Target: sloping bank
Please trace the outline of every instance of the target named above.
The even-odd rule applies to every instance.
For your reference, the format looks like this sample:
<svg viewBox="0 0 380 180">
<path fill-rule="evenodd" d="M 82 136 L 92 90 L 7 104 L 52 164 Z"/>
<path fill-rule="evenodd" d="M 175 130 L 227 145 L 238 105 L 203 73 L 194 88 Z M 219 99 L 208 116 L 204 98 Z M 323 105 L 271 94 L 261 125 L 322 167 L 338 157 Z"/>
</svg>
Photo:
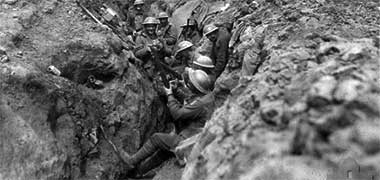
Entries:
<svg viewBox="0 0 380 180">
<path fill-rule="evenodd" d="M 135 67 L 127 62 L 124 54 L 120 50 L 120 43 L 112 33 L 96 24 L 89 18 L 85 16 L 73 0 L 65 1 L 26 1 L 0 1 L 0 45 L 2 58 L 0 65 L 0 179 L 5 180 L 84 179 L 118 179 L 122 177 L 123 166 L 103 137 L 100 127 L 104 127 L 105 132 L 115 145 L 131 153 L 136 151 L 145 140 L 154 132 L 164 130 L 165 121 L 163 106 L 150 82 L 138 73 Z M 61 71 L 61 75 L 57 76 L 47 71 L 49 65 L 53 65 Z"/>
<path fill-rule="evenodd" d="M 232 2 L 231 7 L 213 19 L 213 22 L 222 22 L 232 16 L 240 19 L 234 19 L 234 53 L 241 55 L 230 59 L 231 64 L 218 82 L 222 87 L 232 89 L 231 93 L 224 105 L 215 112 L 194 148 L 182 175 L 182 180 L 245 180 L 260 179 L 264 180 L 327 179 L 353 178 L 378 179 L 380 170 L 380 87 L 379 62 L 380 58 L 379 45 L 379 3 L 374 1 L 341 2 L 335 1 L 260 1 L 258 10 L 248 10 L 247 14 L 241 14 L 245 1 Z M 248 60 L 257 41 L 256 36 L 260 31 L 264 35 L 259 54 L 263 54 L 262 59 L 254 76 L 246 76 L 237 83 L 236 78 L 239 74 L 239 65 L 243 59 Z"/>
</svg>

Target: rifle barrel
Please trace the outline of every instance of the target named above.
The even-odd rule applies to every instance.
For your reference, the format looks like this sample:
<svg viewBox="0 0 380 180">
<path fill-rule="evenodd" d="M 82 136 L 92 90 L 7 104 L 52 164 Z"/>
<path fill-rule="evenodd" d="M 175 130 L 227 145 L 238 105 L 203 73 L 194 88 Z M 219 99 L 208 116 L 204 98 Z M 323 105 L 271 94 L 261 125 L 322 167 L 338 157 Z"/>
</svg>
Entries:
<svg viewBox="0 0 380 180">
<path fill-rule="evenodd" d="M 76 0 L 76 3 L 80 6 L 82 10 L 86 12 L 86 14 L 90 16 L 94 21 L 101 25 L 103 25 L 102 22 L 97 19 L 90 11 L 79 2 L 79 0 Z"/>
</svg>

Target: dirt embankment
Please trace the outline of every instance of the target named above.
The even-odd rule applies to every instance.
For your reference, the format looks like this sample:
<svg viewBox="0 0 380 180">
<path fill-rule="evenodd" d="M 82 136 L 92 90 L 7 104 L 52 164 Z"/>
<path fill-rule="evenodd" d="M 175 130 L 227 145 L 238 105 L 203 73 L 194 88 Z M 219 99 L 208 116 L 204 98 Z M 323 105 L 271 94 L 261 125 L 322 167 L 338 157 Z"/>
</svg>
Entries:
<svg viewBox="0 0 380 180">
<path fill-rule="evenodd" d="M 2 52 L 6 52 L 9 59 L 0 63 L 0 97 L 1 101 L 0 110 L 0 179 L 116 179 L 122 177 L 123 166 L 112 152 L 111 147 L 103 140 L 99 126 L 103 126 L 107 134 L 118 147 L 130 152 L 135 152 L 150 134 L 158 130 L 163 131 L 165 123 L 158 119 L 165 119 L 164 107 L 153 89 L 152 84 L 139 73 L 136 68 L 125 60 L 124 54 L 120 52 L 118 39 L 108 30 L 96 24 L 92 20 L 85 16 L 73 0 L 65 1 L 21 1 L 0 1 L 0 45 Z M 47 71 L 48 65 L 53 65 L 61 71 L 61 76 L 57 76 Z M 96 79 L 96 83 L 91 82 Z"/>
<path fill-rule="evenodd" d="M 235 18 L 232 42 L 234 54 L 229 66 L 217 83 L 232 91 L 224 105 L 215 112 L 195 147 L 182 175 L 182 180 L 242 180 L 261 179 L 265 180 L 286 179 L 337 179 L 346 178 L 347 174 L 355 179 L 379 179 L 380 135 L 380 61 L 379 40 L 380 28 L 379 17 L 379 1 L 257 1 L 259 5 L 258 9 L 246 9 L 243 1 L 235 1 L 230 8 L 213 20 L 215 22 L 222 22 L 231 17 Z M 239 77 L 241 61 L 254 57 L 255 52 L 263 59 L 257 66 L 257 70 L 253 76 L 240 77 L 240 82 L 234 80 Z"/>
</svg>

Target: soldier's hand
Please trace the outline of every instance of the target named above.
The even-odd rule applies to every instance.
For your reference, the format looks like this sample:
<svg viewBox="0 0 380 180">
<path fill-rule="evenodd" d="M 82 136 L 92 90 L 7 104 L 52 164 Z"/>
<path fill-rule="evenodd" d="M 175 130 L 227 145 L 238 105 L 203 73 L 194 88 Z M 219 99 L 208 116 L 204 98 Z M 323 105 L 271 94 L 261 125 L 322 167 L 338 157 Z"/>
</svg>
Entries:
<svg viewBox="0 0 380 180">
<path fill-rule="evenodd" d="M 163 34 L 164 33 L 160 30 L 159 30 L 156 32 L 157 36 L 162 36 Z"/>
</svg>

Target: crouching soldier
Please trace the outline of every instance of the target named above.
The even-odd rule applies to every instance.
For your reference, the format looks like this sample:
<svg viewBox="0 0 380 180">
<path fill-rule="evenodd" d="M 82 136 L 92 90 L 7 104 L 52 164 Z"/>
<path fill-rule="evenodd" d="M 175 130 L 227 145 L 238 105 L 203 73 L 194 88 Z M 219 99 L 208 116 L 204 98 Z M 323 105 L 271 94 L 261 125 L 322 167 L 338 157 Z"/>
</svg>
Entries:
<svg viewBox="0 0 380 180">
<path fill-rule="evenodd" d="M 181 74 L 184 72 L 185 67 L 191 67 L 194 60 L 195 61 L 200 55 L 195 50 L 194 44 L 188 41 L 183 41 L 178 44 L 177 50 L 174 55 L 175 59 L 172 65 L 171 66 L 175 69 Z"/>
<path fill-rule="evenodd" d="M 192 64 L 192 68 L 194 69 L 198 69 L 203 71 L 207 73 L 210 78 L 211 81 L 214 85 L 214 83 L 216 80 L 216 78 L 214 72 L 215 67 L 211 59 L 207 56 L 200 55 Z"/>
<path fill-rule="evenodd" d="M 211 116 L 213 110 L 215 98 L 213 92 L 211 92 L 211 82 L 207 74 L 200 70 L 192 70 L 191 68 L 184 78 L 186 88 L 190 89 L 192 93 L 192 100 L 190 103 L 183 105 L 173 97 L 173 83 L 166 91 L 168 98 L 168 107 L 176 125 L 178 134 L 176 133 L 155 133 L 134 155 L 129 155 L 125 152 L 120 153 L 124 162 L 133 168 L 141 162 L 160 150 L 171 151 L 179 144 L 179 142 L 201 132 L 206 122 Z M 137 170 L 133 173 L 140 174 L 147 172 L 140 172 Z"/>
</svg>

